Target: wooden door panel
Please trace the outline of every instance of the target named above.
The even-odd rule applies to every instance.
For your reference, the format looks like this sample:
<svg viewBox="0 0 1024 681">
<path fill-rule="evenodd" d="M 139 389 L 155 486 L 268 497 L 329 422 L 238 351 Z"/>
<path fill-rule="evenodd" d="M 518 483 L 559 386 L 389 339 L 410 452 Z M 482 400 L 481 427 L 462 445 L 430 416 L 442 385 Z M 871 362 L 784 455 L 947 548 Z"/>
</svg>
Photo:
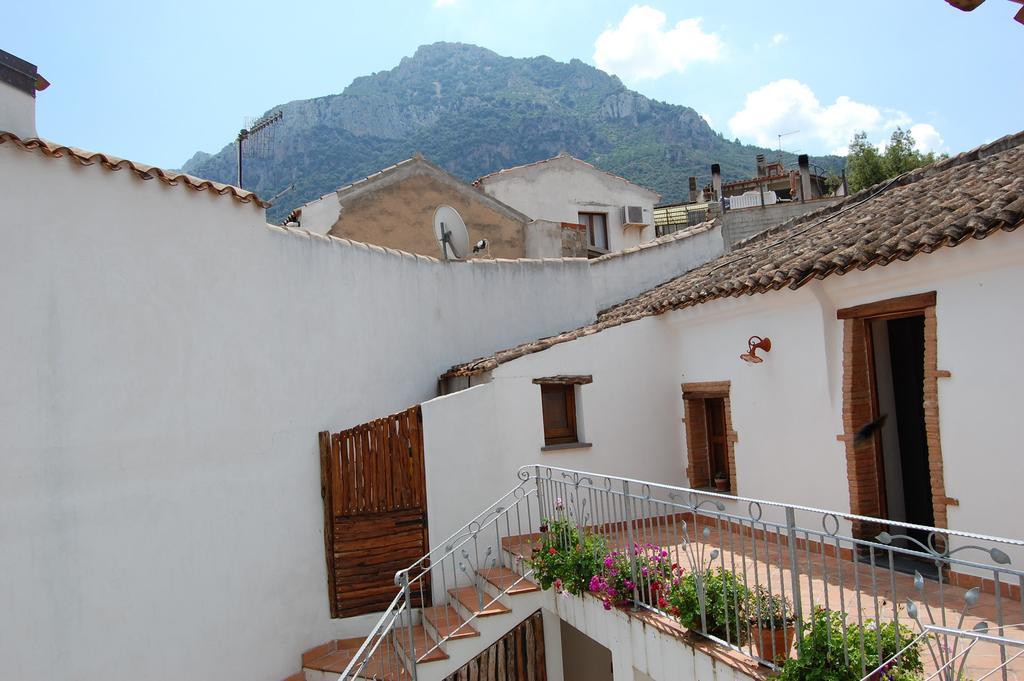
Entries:
<svg viewBox="0 0 1024 681">
<path fill-rule="evenodd" d="M 325 551 L 327 555 L 328 583 L 332 618 L 383 611 L 398 592 L 394 582 L 394 573 L 409 566 L 428 552 L 426 498 L 420 409 L 417 407 L 337 433 L 321 433 L 322 490 L 325 510 Z M 429 599 L 429 584 L 423 584 L 423 593 Z"/>
</svg>

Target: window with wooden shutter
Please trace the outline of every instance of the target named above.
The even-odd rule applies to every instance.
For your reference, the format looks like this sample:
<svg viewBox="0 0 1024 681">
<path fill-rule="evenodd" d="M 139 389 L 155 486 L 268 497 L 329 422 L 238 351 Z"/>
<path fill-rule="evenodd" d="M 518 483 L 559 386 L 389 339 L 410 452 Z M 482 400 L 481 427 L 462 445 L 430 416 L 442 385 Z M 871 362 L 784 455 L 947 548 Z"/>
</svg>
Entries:
<svg viewBox="0 0 1024 681">
<path fill-rule="evenodd" d="M 575 386 L 560 384 L 542 384 L 541 389 L 545 445 L 572 443 L 577 442 L 575 395 Z"/>
</svg>

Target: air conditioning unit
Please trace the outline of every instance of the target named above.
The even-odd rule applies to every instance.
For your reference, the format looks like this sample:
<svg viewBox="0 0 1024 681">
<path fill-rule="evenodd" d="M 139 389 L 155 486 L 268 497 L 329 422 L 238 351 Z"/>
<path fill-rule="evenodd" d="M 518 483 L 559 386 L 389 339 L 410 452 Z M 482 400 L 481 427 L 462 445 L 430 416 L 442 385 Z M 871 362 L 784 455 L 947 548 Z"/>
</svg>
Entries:
<svg viewBox="0 0 1024 681">
<path fill-rule="evenodd" d="M 622 223 L 624 227 L 635 226 L 643 227 L 651 224 L 650 211 L 641 206 L 623 206 L 622 211 Z"/>
</svg>

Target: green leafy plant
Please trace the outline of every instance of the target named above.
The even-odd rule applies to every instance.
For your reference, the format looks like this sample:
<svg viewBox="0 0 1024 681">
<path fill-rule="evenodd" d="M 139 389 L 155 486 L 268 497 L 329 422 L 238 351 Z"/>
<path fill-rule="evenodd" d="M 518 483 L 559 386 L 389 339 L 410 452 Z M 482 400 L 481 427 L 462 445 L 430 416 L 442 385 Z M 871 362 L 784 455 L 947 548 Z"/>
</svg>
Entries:
<svg viewBox="0 0 1024 681">
<path fill-rule="evenodd" d="M 582 537 L 573 523 L 567 517 L 542 523 L 540 540 L 533 551 L 530 561 L 534 577 L 543 589 L 554 588 L 559 591 L 566 591 L 575 595 L 581 595 L 589 584 L 591 577 L 599 571 L 602 560 L 607 550 L 604 540 L 596 535 L 585 533 Z"/>
<path fill-rule="evenodd" d="M 669 590 L 668 599 L 671 609 L 683 625 L 696 632 L 713 636 L 737 645 L 743 645 L 747 639 L 746 609 L 750 600 L 750 590 L 730 571 L 718 568 L 697 573 L 689 573 Z M 701 597 L 703 593 L 706 629 L 702 626 L 701 609 Z"/>
<path fill-rule="evenodd" d="M 868 672 L 889 661 L 877 678 L 889 681 L 909 681 L 920 678 L 923 670 L 919 646 L 911 646 L 897 659 L 892 658 L 915 638 L 909 628 L 891 622 L 878 625 L 872 620 L 865 620 L 864 624 L 847 623 L 845 614 L 819 608 L 813 613 L 811 621 L 804 625 L 803 637 L 799 642 L 799 658 L 789 658 L 781 668 L 780 681 L 858 681 L 862 676 L 862 669 Z"/>
<path fill-rule="evenodd" d="M 759 585 L 750 593 L 746 608 L 746 612 L 752 625 L 777 628 L 793 624 L 795 620 L 791 602 L 780 595 L 774 594 L 764 585 Z"/>
</svg>

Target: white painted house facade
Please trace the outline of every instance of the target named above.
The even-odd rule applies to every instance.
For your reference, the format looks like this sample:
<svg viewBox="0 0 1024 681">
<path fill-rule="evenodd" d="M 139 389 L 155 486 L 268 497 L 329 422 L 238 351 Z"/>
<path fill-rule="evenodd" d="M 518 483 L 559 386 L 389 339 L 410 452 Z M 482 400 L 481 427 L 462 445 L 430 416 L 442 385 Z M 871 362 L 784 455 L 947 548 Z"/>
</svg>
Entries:
<svg viewBox="0 0 1024 681">
<path fill-rule="evenodd" d="M 340 666 L 310 669 L 300 651 L 369 635 L 378 615 L 332 619 L 325 567 L 325 486 L 316 433 L 348 428 L 420 403 L 430 551 L 443 553 L 459 529 L 525 479 L 520 467 L 537 464 L 608 476 L 608 487 L 645 479 L 650 502 L 661 485 L 704 487 L 695 424 L 697 401 L 727 397 L 729 496 L 759 497 L 837 510 L 835 541 L 857 529 L 842 514 L 856 509 L 849 467 L 859 465 L 847 398 L 861 368 L 848 362 L 869 323 L 903 313 L 924 319 L 925 437 L 941 436 L 941 488 L 931 498 L 936 526 L 1011 537 L 1021 534 L 1006 507 L 1020 477 L 1017 340 L 1023 331 L 1015 295 L 1024 277 L 1024 249 L 1015 230 L 1024 216 L 1023 138 L 1018 135 L 928 169 L 868 199 L 861 194 L 725 255 L 720 224 L 643 242 L 635 226 L 636 245 L 592 259 L 447 262 L 267 223 L 261 199 L 241 189 L 15 133 L 28 130 L 25 106 L 2 81 L 0 99 L 14 102 L 12 123 L 0 117 L 0 316 L 5 320 L 0 385 L 0 660 L 5 675 L 18 680 L 183 679 L 334 679 L 350 659 L 330 648 Z M 596 599 L 532 591 L 516 603 L 507 583 L 494 595 L 509 606 L 487 624 L 469 604 L 445 601 L 447 583 L 435 578 L 434 602 L 471 619 L 480 636 L 450 641 L 413 600 L 406 601 L 420 643 L 433 641 L 445 656 L 417 665 L 423 681 L 457 670 L 538 608 L 543 612 L 548 679 L 568 679 L 587 652 L 577 633 L 609 649 L 616 680 L 688 678 L 750 678 L 706 650 L 619 609 L 606 616 Z M 575 398 L 572 436 L 549 444 L 541 396 L 556 385 Z M 772 349 L 754 366 L 739 360 L 750 336 L 771 337 Z M 627 186 L 605 206 L 642 205 L 643 193 Z M 533 492 L 488 518 L 488 528 L 510 508 L 540 501 L 541 475 Z M 505 532 L 502 563 L 521 550 L 522 537 Z M 535 218 L 574 222 L 587 203 L 564 212 Z M 1006 548 L 1016 569 L 1024 559 L 1016 543 Z M 536 512 L 518 531 L 533 534 L 540 519 Z M 583 170 L 579 186 L 604 173 Z M 562 622 L 576 630 L 561 644 Z M 868 235 L 857 220 L 880 226 Z"/>
<path fill-rule="evenodd" d="M 917 354 L 882 356 L 884 348 L 874 348 L 876 408 L 891 414 L 880 436 L 896 438 L 898 405 L 893 404 L 890 363 L 922 361 L 930 365 L 937 396 L 926 393 L 928 432 L 928 458 L 915 474 L 927 478 L 931 519 L 946 527 L 1005 536 L 1020 534 L 1016 515 L 1002 510 L 1024 472 L 1024 463 L 1017 454 L 1022 433 L 1015 396 L 1024 371 L 1013 358 L 1024 323 L 1017 298 L 1024 279 L 1024 242 L 1014 230 L 1024 214 L 1024 132 L 916 173 L 892 187 L 875 188 L 743 242 L 734 250 L 623 303 L 603 309 L 594 325 L 506 350 L 453 368 L 441 378 L 460 388 L 471 375 L 476 388 L 439 397 L 425 405 L 427 433 L 427 454 L 467 463 L 486 441 L 494 457 L 478 475 L 504 481 L 521 466 L 536 462 L 619 475 L 644 470 L 650 479 L 701 487 L 712 481 L 687 476 L 689 458 L 683 399 L 688 385 L 718 384 L 730 402 L 732 493 L 863 514 L 865 499 L 852 499 L 848 477 L 850 424 L 843 421 L 857 367 L 850 364 L 852 319 L 869 323 L 876 347 L 895 329 L 869 322 L 911 315 L 928 328 Z M 593 377 L 577 387 L 578 447 L 546 451 L 541 401 L 534 379 L 560 375 Z M 880 461 L 887 469 L 889 519 L 914 522 L 902 489 L 897 461 Z M 771 348 L 756 365 L 740 360 L 751 337 L 770 337 Z M 465 409 L 475 414 L 472 427 L 459 432 L 447 423 Z M 432 492 L 443 498 L 447 482 L 438 478 Z M 972 201 L 983 201 L 983 210 L 970 211 Z"/>
<path fill-rule="evenodd" d="M 638 245 L 656 238 L 652 208 L 661 199 L 658 193 L 564 153 L 552 158 L 495 172 L 478 179 L 474 184 L 493 197 L 537 220 L 584 225 L 592 257 Z"/>
</svg>

